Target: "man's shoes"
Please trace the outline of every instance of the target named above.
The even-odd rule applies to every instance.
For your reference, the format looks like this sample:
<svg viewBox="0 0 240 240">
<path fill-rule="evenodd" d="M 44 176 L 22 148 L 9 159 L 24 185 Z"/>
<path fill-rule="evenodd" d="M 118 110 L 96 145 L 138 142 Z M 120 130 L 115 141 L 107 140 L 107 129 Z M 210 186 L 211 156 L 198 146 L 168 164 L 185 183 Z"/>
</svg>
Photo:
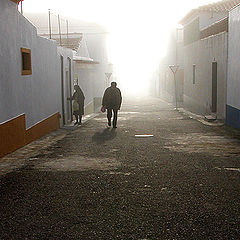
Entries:
<svg viewBox="0 0 240 240">
<path fill-rule="evenodd" d="M 116 129 L 117 127 L 118 126 L 114 126 L 112 127 Z"/>
<path fill-rule="evenodd" d="M 111 122 L 108 122 L 108 126 L 111 127 Z"/>
<path fill-rule="evenodd" d="M 76 121 L 74 124 L 75 125 L 79 125 L 79 122 Z"/>
<path fill-rule="evenodd" d="M 78 122 L 78 125 L 82 125 L 82 123 L 80 122 Z"/>
</svg>

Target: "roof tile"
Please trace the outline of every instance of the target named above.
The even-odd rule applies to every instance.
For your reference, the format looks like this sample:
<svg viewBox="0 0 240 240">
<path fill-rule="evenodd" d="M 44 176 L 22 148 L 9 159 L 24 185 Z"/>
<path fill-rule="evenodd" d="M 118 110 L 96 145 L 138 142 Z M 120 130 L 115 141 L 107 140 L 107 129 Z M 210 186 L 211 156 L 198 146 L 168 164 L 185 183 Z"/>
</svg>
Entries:
<svg viewBox="0 0 240 240">
<path fill-rule="evenodd" d="M 183 19 L 179 21 L 180 24 L 184 24 L 193 16 L 203 11 L 214 12 L 228 12 L 234 7 L 239 4 L 240 4 L 240 0 L 223 0 L 215 3 L 210 4 L 201 6 L 195 9 L 192 9 Z"/>
<path fill-rule="evenodd" d="M 52 39 L 56 40 L 57 44 L 60 46 L 71 49 L 75 51 L 77 51 L 81 42 L 82 38 L 83 37 L 79 37 L 77 38 L 61 38 L 61 42 L 60 44 L 60 39 L 58 38 L 54 38 Z"/>
</svg>

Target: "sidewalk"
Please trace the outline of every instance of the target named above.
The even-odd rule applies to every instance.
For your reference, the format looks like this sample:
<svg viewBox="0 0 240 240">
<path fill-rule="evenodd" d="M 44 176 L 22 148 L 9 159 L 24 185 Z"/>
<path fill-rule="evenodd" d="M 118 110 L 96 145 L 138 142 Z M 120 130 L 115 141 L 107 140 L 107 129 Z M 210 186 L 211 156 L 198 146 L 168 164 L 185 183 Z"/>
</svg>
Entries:
<svg viewBox="0 0 240 240">
<path fill-rule="evenodd" d="M 223 126 L 225 125 L 223 121 L 219 120 L 209 121 L 208 120 L 206 117 L 206 116 L 195 114 L 191 112 L 186 110 L 183 108 L 178 108 L 178 111 L 183 114 L 189 116 L 189 117 L 198 121 L 204 124 L 204 125 L 211 126 Z"/>
<path fill-rule="evenodd" d="M 88 121 L 92 119 L 97 116 L 100 112 L 98 113 L 93 113 L 88 115 L 84 115 L 82 118 L 82 124 L 83 124 Z M 73 129 L 72 130 L 77 128 L 81 126 L 77 125 L 74 125 L 75 119 L 74 121 L 61 127 L 61 129 L 65 129 L 69 130 Z"/>
<path fill-rule="evenodd" d="M 43 155 L 48 153 L 47 148 L 59 141 L 67 136 L 69 130 L 77 130 L 75 129 L 83 127 L 81 126 L 74 126 L 74 122 L 70 124 L 66 125 L 61 128 L 58 130 L 48 134 L 37 140 L 1 158 L 0 159 L 0 176 L 2 176 L 6 174 L 21 168 L 30 163 L 30 162 L 34 162 L 37 159 L 36 156 Z M 94 113 L 89 115 L 83 116 L 82 122 L 82 126 L 83 125 L 88 121 L 92 119 L 98 115 L 100 113 Z"/>
<path fill-rule="evenodd" d="M 211 126 L 221 126 L 225 125 L 223 121 L 221 120 L 211 118 L 211 115 L 207 116 L 196 114 L 185 109 L 184 108 L 182 103 L 178 103 L 179 105 L 177 109 L 177 111 L 178 111 L 183 114 L 204 124 L 204 125 Z M 166 102 L 167 101 L 160 99 L 163 101 L 167 104 L 171 106 L 175 109 L 176 109 L 174 104 Z"/>
</svg>

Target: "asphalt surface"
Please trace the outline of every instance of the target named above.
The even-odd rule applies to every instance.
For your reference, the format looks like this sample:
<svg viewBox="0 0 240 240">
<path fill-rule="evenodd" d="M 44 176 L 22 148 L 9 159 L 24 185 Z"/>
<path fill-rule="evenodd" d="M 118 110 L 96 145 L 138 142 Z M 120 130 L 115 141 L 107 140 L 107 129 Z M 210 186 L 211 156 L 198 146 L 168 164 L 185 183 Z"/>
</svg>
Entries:
<svg viewBox="0 0 240 240">
<path fill-rule="evenodd" d="M 117 130 L 105 128 L 107 123 L 105 114 L 101 114 L 83 124 L 83 126 L 72 129 L 61 129 L 5 157 L 0 160 L 0 239 L 146 239 L 218 239 L 240 239 L 240 137 L 239 132 L 224 126 L 209 126 L 173 109 L 173 107 L 158 99 L 148 98 L 140 98 L 126 101 L 119 115 Z"/>
</svg>

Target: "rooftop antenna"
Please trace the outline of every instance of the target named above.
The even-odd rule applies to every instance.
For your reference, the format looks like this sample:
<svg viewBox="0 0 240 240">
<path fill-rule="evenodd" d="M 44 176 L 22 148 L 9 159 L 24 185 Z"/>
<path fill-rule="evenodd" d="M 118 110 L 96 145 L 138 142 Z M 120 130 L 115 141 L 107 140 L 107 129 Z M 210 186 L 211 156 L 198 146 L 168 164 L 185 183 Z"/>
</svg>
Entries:
<svg viewBox="0 0 240 240">
<path fill-rule="evenodd" d="M 58 14 L 58 18 L 59 30 L 59 36 L 60 42 L 60 46 L 62 46 L 61 32 L 60 20 L 60 16 Z"/>
<path fill-rule="evenodd" d="M 49 17 L 49 34 L 50 40 L 52 38 L 51 25 L 51 11 L 52 10 L 48 9 Z"/>
<path fill-rule="evenodd" d="M 68 45 L 68 41 L 69 31 L 69 25 L 68 20 L 66 20 L 67 26 L 67 43 Z"/>
</svg>

